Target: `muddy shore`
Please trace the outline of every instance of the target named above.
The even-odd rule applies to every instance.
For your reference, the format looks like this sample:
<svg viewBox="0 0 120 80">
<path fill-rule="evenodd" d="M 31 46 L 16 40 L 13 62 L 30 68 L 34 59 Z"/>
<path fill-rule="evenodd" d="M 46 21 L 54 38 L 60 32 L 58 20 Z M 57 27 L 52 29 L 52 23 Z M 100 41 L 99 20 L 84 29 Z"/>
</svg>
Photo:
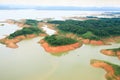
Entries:
<svg viewBox="0 0 120 80">
<path fill-rule="evenodd" d="M 41 45 L 45 50 L 46 51 L 50 53 L 60 53 L 68 51 L 73 50 L 80 47 L 81 45 L 82 47 L 82 44 L 77 42 L 77 43 L 72 44 L 68 45 L 60 46 L 53 46 L 49 45 L 46 41 L 42 40 L 39 42 Z"/>
<path fill-rule="evenodd" d="M 120 51 L 118 50 L 119 51 L 115 51 L 107 49 L 104 49 L 100 51 L 102 54 L 110 56 L 114 56 L 118 57 L 119 61 L 120 59 Z"/>
<path fill-rule="evenodd" d="M 23 40 L 37 37 L 38 36 L 46 36 L 46 34 L 41 34 L 37 35 L 33 34 L 31 34 L 24 36 L 25 35 L 21 35 L 16 37 L 12 39 L 5 38 L 0 40 L 0 42 L 10 48 L 18 48 L 18 47 L 17 43 Z"/>
<path fill-rule="evenodd" d="M 120 75 L 115 75 L 115 71 L 113 67 L 111 67 L 113 66 L 103 61 L 99 60 L 91 60 L 91 64 L 93 67 L 100 68 L 104 69 L 107 73 L 105 75 L 106 79 L 109 80 L 120 80 Z"/>
</svg>

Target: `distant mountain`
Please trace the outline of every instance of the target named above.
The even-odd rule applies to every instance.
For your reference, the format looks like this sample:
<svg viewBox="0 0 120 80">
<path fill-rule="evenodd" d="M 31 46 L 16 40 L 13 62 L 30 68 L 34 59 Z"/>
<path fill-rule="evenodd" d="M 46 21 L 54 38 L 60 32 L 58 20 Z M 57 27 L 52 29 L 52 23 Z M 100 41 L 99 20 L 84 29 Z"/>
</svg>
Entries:
<svg viewBox="0 0 120 80">
<path fill-rule="evenodd" d="M 67 6 L 32 6 L 28 5 L 30 6 L 26 5 L 14 5 L 8 4 L 10 5 L 5 5 L 1 4 L 0 7 L 1 10 L 5 10 L 5 9 L 9 10 L 14 9 L 31 9 L 44 10 L 75 10 L 88 11 L 120 11 L 120 7 L 81 7 Z"/>
</svg>

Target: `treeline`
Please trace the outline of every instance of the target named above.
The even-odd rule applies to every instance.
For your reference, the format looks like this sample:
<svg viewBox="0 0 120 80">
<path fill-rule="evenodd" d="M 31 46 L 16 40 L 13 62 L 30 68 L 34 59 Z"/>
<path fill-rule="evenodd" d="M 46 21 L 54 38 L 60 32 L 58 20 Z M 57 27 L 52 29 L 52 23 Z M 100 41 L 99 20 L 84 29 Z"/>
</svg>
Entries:
<svg viewBox="0 0 120 80">
<path fill-rule="evenodd" d="M 113 73 L 117 76 L 120 76 L 120 65 L 113 64 L 109 62 L 105 61 L 104 62 L 112 66 L 115 72 Z"/>
<path fill-rule="evenodd" d="M 75 34 L 83 36 L 87 38 L 87 37 L 93 39 L 98 39 L 98 38 L 100 39 L 101 38 L 113 36 L 119 36 L 120 34 L 120 18 L 102 18 L 98 20 L 88 20 L 82 21 L 74 20 L 58 21 L 49 21 L 49 23 L 60 24 L 56 27 L 60 30 L 66 32 L 71 32 Z M 89 37 L 87 36 L 89 35 L 84 36 L 83 34 L 88 34 L 88 32 L 92 34 L 93 34 L 92 37 L 93 38 Z M 94 38 L 93 36 L 94 34 Z"/>
<path fill-rule="evenodd" d="M 39 21 L 31 19 L 26 19 L 25 24 L 30 25 L 34 27 L 37 27 Z"/>
<path fill-rule="evenodd" d="M 106 50 L 111 50 L 115 52 L 120 51 L 120 47 L 118 48 L 108 49 Z"/>
<path fill-rule="evenodd" d="M 43 31 L 37 27 L 24 27 L 23 29 L 19 30 L 18 30 L 15 32 L 9 35 L 8 38 L 11 39 L 17 36 L 24 35 L 26 36 L 28 34 L 34 34 L 38 35 L 39 33 L 43 33 Z"/>
<path fill-rule="evenodd" d="M 113 68 L 114 72 L 114 74 L 115 76 L 111 76 L 111 78 L 107 77 L 110 78 L 106 80 L 113 80 L 115 77 L 115 80 L 116 80 L 115 75 L 116 76 L 120 76 L 120 65 L 114 64 L 110 62 L 102 60 L 98 60 L 94 59 L 92 61 L 91 59 L 91 64 L 94 64 L 94 61 L 96 64 L 97 61 L 100 62 L 98 61 L 103 62 L 109 65 Z M 112 79 L 112 77 L 113 77 L 113 78 Z"/>
<path fill-rule="evenodd" d="M 53 36 L 46 36 L 44 39 L 46 42 L 52 46 L 60 46 L 65 45 L 72 44 L 77 42 L 77 40 L 65 37 L 66 36 L 55 35 L 51 35 Z"/>
</svg>

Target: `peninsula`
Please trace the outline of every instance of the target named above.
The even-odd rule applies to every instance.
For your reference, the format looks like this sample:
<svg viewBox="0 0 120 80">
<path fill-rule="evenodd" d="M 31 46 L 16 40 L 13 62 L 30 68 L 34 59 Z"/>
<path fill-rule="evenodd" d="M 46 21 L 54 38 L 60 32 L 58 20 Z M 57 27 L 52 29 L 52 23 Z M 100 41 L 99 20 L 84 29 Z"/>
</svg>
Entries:
<svg viewBox="0 0 120 80">
<path fill-rule="evenodd" d="M 47 52 L 54 53 L 60 53 L 68 51 L 73 50 L 81 46 L 82 44 L 76 40 L 71 38 L 68 38 L 64 36 L 57 35 L 53 35 L 51 36 L 47 36 L 42 40 L 40 42 L 43 47 Z"/>
<path fill-rule="evenodd" d="M 91 65 L 98 68 L 102 68 L 103 69 L 107 72 L 105 76 L 107 80 L 120 80 L 120 66 L 115 64 L 110 63 L 102 60 L 97 60 L 93 59 L 95 60 L 91 60 Z"/>
<path fill-rule="evenodd" d="M 42 30 L 38 29 L 40 28 L 34 27 L 30 27 L 28 28 L 24 27 L 23 29 L 19 30 L 18 30 L 15 32 L 11 34 L 5 38 L 0 40 L 1 43 L 6 45 L 7 47 L 14 48 L 18 48 L 18 47 L 17 43 L 21 41 L 22 40 L 30 38 L 33 38 L 43 34 Z"/>
<path fill-rule="evenodd" d="M 102 53 L 109 56 L 114 56 L 118 57 L 119 60 L 120 58 L 120 48 L 114 48 L 112 49 L 105 49 L 101 50 L 101 54 Z"/>
<path fill-rule="evenodd" d="M 5 21 L 7 22 L 5 23 L 11 24 L 15 24 L 19 26 L 20 27 L 22 27 L 22 29 L 18 30 L 13 33 L 12 33 L 6 37 L 2 39 L 0 39 L 0 43 L 4 44 L 8 47 L 13 48 L 18 48 L 18 47 L 17 43 L 25 39 L 33 38 L 39 36 L 44 36 L 45 34 L 41 29 L 37 27 L 38 23 L 38 21 L 36 20 L 28 19 L 20 21 L 18 21 L 9 19 Z"/>
</svg>

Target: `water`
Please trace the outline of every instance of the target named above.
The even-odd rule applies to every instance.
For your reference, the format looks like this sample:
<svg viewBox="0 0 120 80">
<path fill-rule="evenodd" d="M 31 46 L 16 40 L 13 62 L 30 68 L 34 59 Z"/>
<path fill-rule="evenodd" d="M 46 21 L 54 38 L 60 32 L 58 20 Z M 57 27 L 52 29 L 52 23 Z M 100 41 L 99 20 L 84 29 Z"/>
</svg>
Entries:
<svg viewBox="0 0 120 80">
<path fill-rule="evenodd" d="M 86 80 L 105 80 L 104 75 L 105 73 L 106 72 L 101 69 L 99 69 L 95 68 L 90 65 L 90 60 L 93 59 L 99 59 L 108 61 L 113 63 L 120 64 L 120 62 L 117 58 L 113 57 L 109 57 L 101 54 L 99 51 L 100 50 L 106 48 L 110 48 L 119 47 L 119 44 L 115 44 L 107 46 L 101 46 L 95 47 L 97 46 L 84 45 L 81 47 L 75 50 L 69 52 L 65 55 L 59 56 L 55 56 L 49 53 L 45 52 L 45 51 L 37 42 L 43 37 L 38 37 L 33 39 L 27 40 L 25 40 L 17 44 L 21 47 L 14 49 L 6 48 L 5 46 L 1 45 L 0 51 L 0 64 L 0 80 L 81 80 L 79 79 Z"/>
<path fill-rule="evenodd" d="M 71 11 L 57 10 L 33 10 L 35 9 L 31 10 L 32 9 L 28 10 L 0 10 L 0 20 L 11 19 L 36 19 L 40 20 L 38 19 L 49 18 L 54 18 L 58 20 L 61 20 L 59 19 L 63 20 L 64 17 L 71 17 L 72 15 L 72 17 L 76 16 L 80 16 L 83 17 L 93 15 L 94 16 L 98 16 L 99 17 L 101 13 L 105 13 L 102 11 Z"/>
<path fill-rule="evenodd" d="M 49 26 L 45 25 L 42 27 L 43 31 L 45 31 L 48 35 L 52 35 L 55 34 L 56 31 L 49 28 L 47 27 Z"/>
<path fill-rule="evenodd" d="M 4 26 L 0 26 L 0 39 L 5 37 L 11 33 L 16 32 L 14 31 L 21 29 L 16 25 L 13 24 L 1 23 L 5 25 Z"/>
<path fill-rule="evenodd" d="M 104 76 L 106 72 L 102 69 L 95 68 L 90 65 L 90 60 L 92 59 L 96 59 L 108 61 L 119 65 L 120 63 L 120 61 L 115 57 L 111 57 L 101 54 L 100 51 L 102 49 L 111 48 L 115 48 L 120 46 L 120 44 L 117 44 L 113 43 L 112 45 L 98 46 L 83 45 L 83 46 L 72 51 L 67 52 L 67 53 L 60 56 L 56 56 L 46 52 L 41 45 L 37 43 L 39 40 L 43 38 L 44 37 L 36 37 L 38 38 L 24 40 L 18 43 L 19 47 L 20 48 L 14 49 L 8 48 L 4 45 L 0 44 L 0 80 L 106 80 Z M 13 32 L 18 29 L 19 29 L 18 27 L 14 25 L 10 25 L 9 27 L 7 26 L 1 26 L 0 29 L 0 36 L 12 33 Z M 12 14 L 17 13 L 16 15 L 11 15 L 5 14 L 1 14 L 1 13 L 5 13 L 8 11 L 2 12 L 0 12 L 0 16 L 1 15 L 7 15 L 9 16 L 1 16 L 7 19 L 11 17 L 17 19 L 18 12 L 22 12 L 21 11 L 17 11 Z M 72 12 L 66 12 L 65 10 L 65 15 L 72 15 Z M 19 15 L 19 18 L 27 18 L 22 15 Z M 29 12 L 25 11 L 24 15 Z M 33 13 L 33 18 L 35 18 L 34 15 L 37 15 Z M 44 10 L 43 12 L 46 16 L 48 13 L 44 13 Z M 50 13 L 53 14 L 57 11 L 53 12 Z M 56 14 L 56 18 L 57 16 L 59 14 Z M 9 11 L 7 12 L 12 12 L 13 11 Z M 19 13 L 19 14 L 23 14 L 24 13 Z M 75 14 L 80 14 L 78 13 L 77 13 Z M 2 19 L 2 18 L 0 19 L 1 21 Z"/>
</svg>

